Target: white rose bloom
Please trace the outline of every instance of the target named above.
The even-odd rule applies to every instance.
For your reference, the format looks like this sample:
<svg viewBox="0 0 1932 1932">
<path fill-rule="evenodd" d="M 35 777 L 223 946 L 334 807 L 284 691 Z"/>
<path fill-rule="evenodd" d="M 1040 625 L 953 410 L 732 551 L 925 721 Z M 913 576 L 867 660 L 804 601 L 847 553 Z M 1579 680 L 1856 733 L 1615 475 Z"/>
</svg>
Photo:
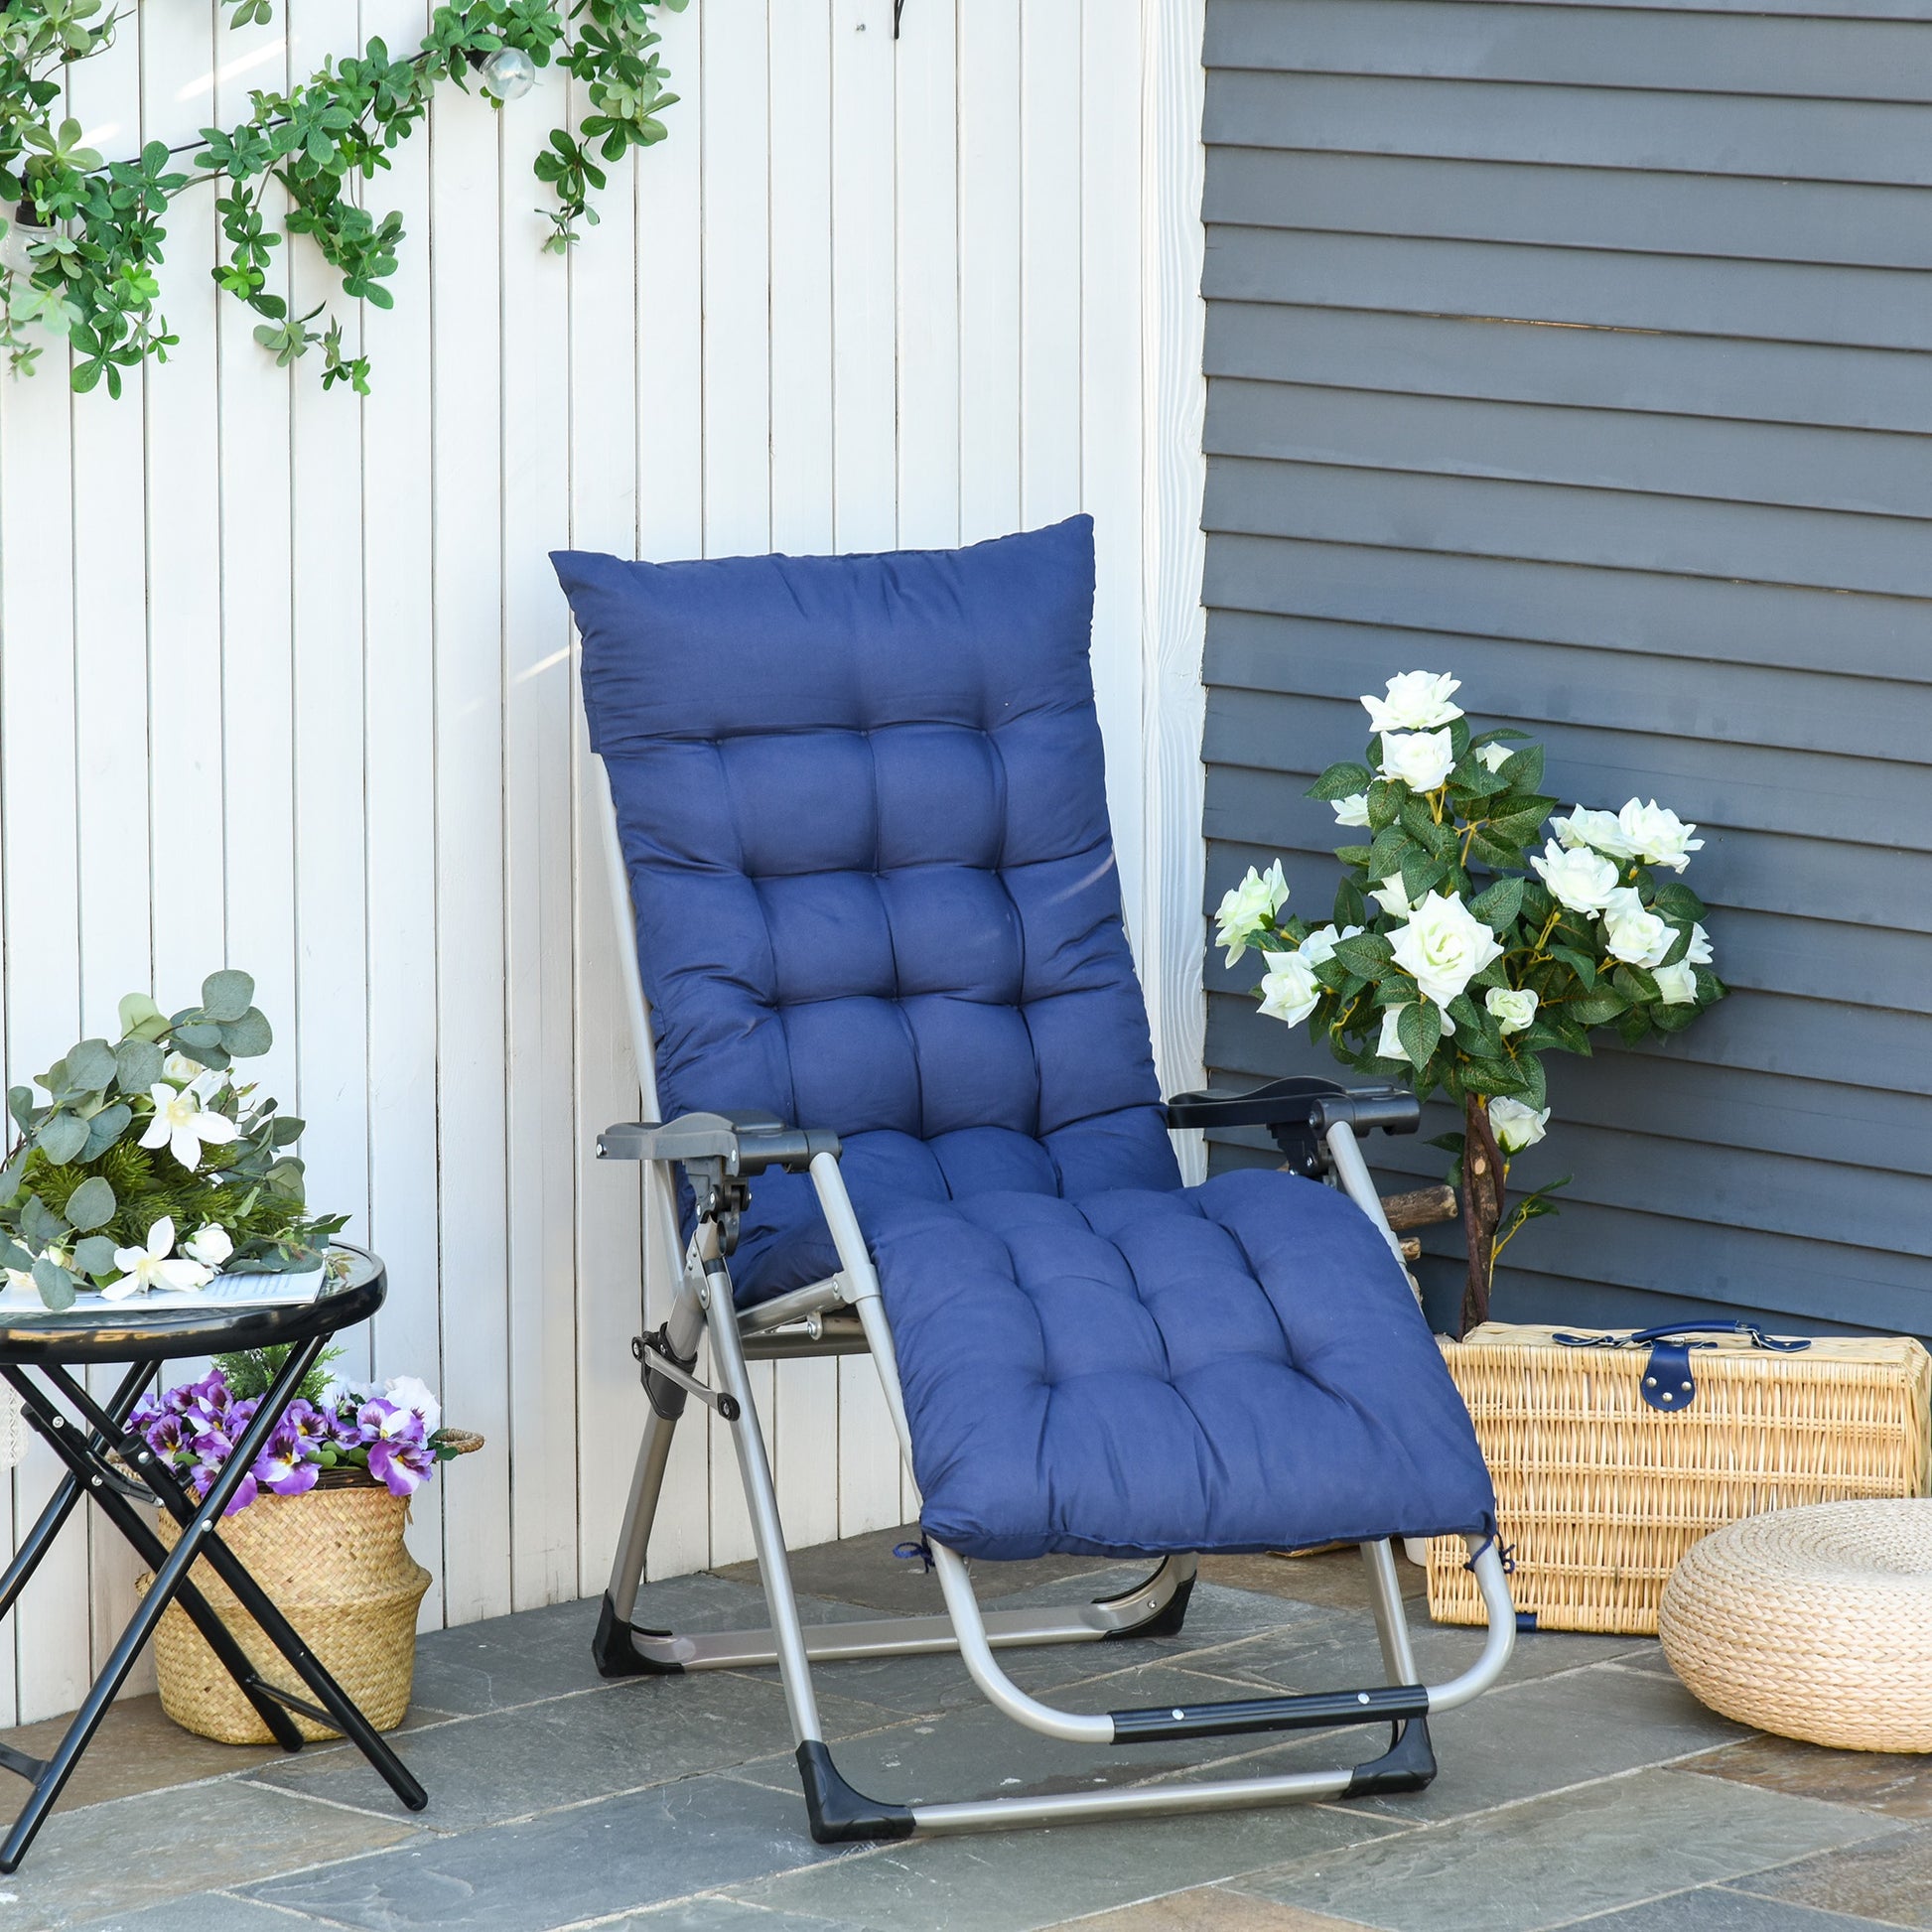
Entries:
<svg viewBox="0 0 1932 1932">
<path fill-rule="evenodd" d="M 1531 989 L 1490 988 L 1485 995 L 1485 1007 L 1498 1023 L 1499 1031 L 1505 1035 L 1527 1029 L 1533 1023 L 1540 997 Z"/>
<path fill-rule="evenodd" d="M 1680 962 L 1656 968 L 1654 974 L 1664 1004 L 1669 1006 L 1695 1004 L 1697 996 L 1695 975 L 1689 963 Z"/>
<path fill-rule="evenodd" d="M 175 1049 L 168 1054 L 164 1063 L 166 1077 L 187 1084 L 207 1070 L 203 1063 Z"/>
<path fill-rule="evenodd" d="M 1689 863 L 1689 853 L 1703 849 L 1704 841 L 1690 837 L 1698 827 L 1682 822 L 1674 811 L 1659 806 L 1653 798 L 1647 805 L 1632 797 L 1618 813 L 1618 824 L 1633 853 L 1649 864 L 1682 873 Z"/>
<path fill-rule="evenodd" d="M 1401 876 L 1397 875 L 1385 879 L 1369 895 L 1390 916 L 1406 917 L 1412 909 Z"/>
<path fill-rule="evenodd" d="M 182 1243 L 183 1252 L 196 1261 L 217 1272 L 233 1254 L 233 1243 L 227 1231 L 217 1224 L 210 1223 L 203 1226 L 195 1235 Z"/>
<path fill-rule="evenodd" d="M 1709 936 L 1702 923 L 1694 923 L 1684 963 L 1691 966 L 1712 964 L 1714 956 Z"/>
<path fill-rule="evenodd" d="M 1352 794 L 1330 801 L 1337 825 L 1344 827 L 1365 827 L 1369 825 L 1366 792 Z"/>
<path fill-rule="evenodd" d="M 1360 935 L 1363 927 L 1351 925 L 1339 930 L 1331 923 L 1312 929 L 1302 942 L 1299 950 L 1301 957 L 1312 965 L 1324 963 L 1332 956 L 1336 945 L 1342 940 Z"/>
<path fill-rule="evenodd" d="M 1532 857 L 1530 865 L 1540 875 L 1554 897 L 1568 908 L 1580 911 L 1601 911 L 1617 888 L 1618 874 L 1613 864 L 1586 846 L 1565 847 L 1550 841 L 1542 856 Z"/>
<path fill-rule="evenodd" d="M 1444 1008 L 1464 990 L 1469 980 L 1502 955 L 1502 948 L 1487 925 L 1468 911 L 1458 895 L 1442 896 L 1432 891 L 1412 909 L 1408 923 L 1393 936 L 1393 955 L 1395 962 L 1413 976 L 1424 994 Z"/>
<path fill-rule="evenodd" d="M 1276 860 L 1265 875 L 1250 867 L 1242 883 L 1225 894 L 1216 911 L 1216 943 L 1227 948 L 1226 963 L 1230 968 L 1242 957 L 1249 945 L 1290 897 L 1280 860 Z"/>
<path fill-rule="evenodd" d="M 1645 969 L 1657 967 L 1676 941 L 1676 931 L 1658 914 L 1645 908 L 1635 888 L 1621 888 L 1611 894 L 1601 912 L 1609 954 L 1614 958 Z"/>
<path fill-rule="evenodd" d="M 1568 848 L 1588 848 L 1613 859 L 1636 857 L 1636 849 L 1624 835 L 1618 815 L 1611 812 L 1584 808 L 1579 804 L 1568 817 L 1554 816 L 1549 823 L 1562 845 Z"/>
<path fill-rule="evenodd" d="M 1285 953 L 1270 952 L 1263 955 L 1269 968 L 1260 988 L 1260 1011 L 1294 1026 L 1306 1020 L 1317 1005 L 1322 990 L 1315 978 L 1312 964 L 1298 951 Z"/>
<path fill-rule="evenodd" d="M 1385 778 L 1401 779 L 1415 792 L 1431 792 L 1446 781 L 1455 762 L 1449 732 L 1387 733 L 1381 739 L 1382 757 L 1380 771 Z"/>
<path fill-rule="evenodd" d="M 1409 1002 L 1405 1004 L 1384 1009 L 1382 1028 L 1376 1051 L 1379 1057 L 1408 1062 L 1408 1055 L 1399 1038 L 1399 1018 Z M 1447 1037 L 1452 1036 L 1456 1031 L 1454 1023 L 1446 1010 L 1440 1013 L 1442 1036 Z"/>
<path fill-rule="evenodd" d="M 1491 743 L 1476 748 L 1475 755 L 1478 761 L 1492 773 L 1499 770 L 1513 754 L 1509 746 L 1504 743 Z"/>
<path fill-rule="evenodd" d="M 1397 675 L 1387 680 L 1383 699 L 1364 694 L 1361 699 L 1374 733 L 1425 731 L 1445 726 L 1465 713 L 1449 699 L 1459 687 L 1459 680 L 1449 675 L 1418 671 Z"/>
<path fill-rule="evenodd" d="M 1490 1100 L 1488 1110 L 1490 1125 L 1501 1151 L 1506 1155 L 1516 1154 L 1543 1141 L 1551 1110 L 1547 1107 L 1538 1111 L 1509 1096 L 1496 1096 Z"/>
</svg>

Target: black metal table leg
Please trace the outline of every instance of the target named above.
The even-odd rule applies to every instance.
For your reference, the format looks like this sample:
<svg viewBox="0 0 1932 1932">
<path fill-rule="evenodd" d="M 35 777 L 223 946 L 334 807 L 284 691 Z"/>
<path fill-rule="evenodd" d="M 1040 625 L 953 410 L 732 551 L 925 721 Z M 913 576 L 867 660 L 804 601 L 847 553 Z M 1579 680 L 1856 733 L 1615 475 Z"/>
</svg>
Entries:
<svg viewBox="0 0 1932 1932">
<path fill-rule="evenodd" d="M 185 1528 L 178 1544 L 159 1568 L 147 1596 L 141 1601 L 51 1759 L 34 1782 L 27 1800 L 0 1849 L 0 1874 L 16 1870 L 170 1601 L 174 1600 L 191 1566 L 267 1442 L 281 1411 L 265 1399 Z M 296 1386 L 322 1348 L 320 1337 L 291 1352 L 290 1363 L 302 1363 L 290 1386 Z"/>
<path fill-rule="evenodd" d="M 427 1793 L 217 1533 L 211 1529 L 201 1554 L 318 1699 L 329 1722 L 354 1743 L 408 1809 L 419 1810 L 427 1806 Z M 300 1387 L 322 1345 L 321 1341 L 292 1352 L 261 1404 L 255 1422 L 265 1414 L 277 1423 Z M 170 1470 L 150 1462 L 144 1472 L 158 1499 L 184 1525 L 192 1519 L 195 1507 Z M 107 1421 L 85 1391 L 60 1369 L 45 1371 L 95 1424 Z M 139 1457 L 146 1446 L 127 1439 L 127 1449 Z M 272 1686 L 261 1685 L 270 1698 L 285 1696 Z"/>
<path fill-rule="evenodd" d="M 31 1423 L 67 1464 L 75 1483 L 85 1482 L 89 1496 L 128 1541 L 142 1561 L 157 1574 L 168 1552 L 133 1502 L 115 1486 L 112 1473 L 90 1441 L 84 1450 L 44 1396 L 15 1371 L 1 1370 L 19 1393 Z M 285 1752 L 298 1752 L 305 1743 L 299 1728 L 269 1688 L 263 1687 L 256 1668 L 226 1625 L 190 1579 L 184 1579 L 177 1599 Z M 110 1419 L 88 1399 L 85 1406 L 99 1434 Z M 123 1429 L 116 1429 L 114 1446 L 127 1457 L 131 1442 Z M 49 1377 L 68 1384 L 69 1379 L 55 1370 Z"/>
<path fill-rule="evenodd" d="M 154 1579 L 50 1759 L 40 1760 L 0 1743 L 0 1767 L 30 1780 L 29 1797 L 0 1845 L 0 1874 L 16 1870 L 170 1603 L 179 1602 L 286 1749 L 301 1747 L 293 1712 L 332 1725 L 354 1742 L 410 1810 L 424 1808 L 427 1795 L 218 1535 L 218 1523 L 326 1343 L 346 1326 L 368 1319 L 384 1304 L 387 1276 L 376 1256 L 342 1242 L 335 1266 L 312 1300 L 198 1308 L 142 1297 L 109 1313 L 48 1312 L 0 1323 L 0 1375 L 19 1392 L 30 1422 L 61 1458 L 68 1472 L 0 1576 L 0 1616 L 12 1607 L 82 1496 L 90 1497 L 154 1571 Z M 135 1405 L 165 1360 L 279 1347 L 288 1349 L 283 1366 L 198 1506 L 173 1471 L 127 1425 Z M 320 1703 L 314 1706 L 267 1682 L 193 1581 L 193 1566 L 204 1557 Z M 103 1407 L 68 1369 L 89 1362 L 133 1364 Z M 143 1513 L 150 1503 L 167 1508 L 182 1528 L 171 1552 Z M 28 1379 L 29 1369 L 41 1370 L 47 1389 Z M 109 1459 L 117 1453 L 132 1476 Z"/>
<path fill-rule="evenodd" d="M 39 1566 L 83 1492 L 78 1476 L 70 1469 L 21 1543 L 0 1579 L 0 1618 L 6 1615 Z M 159 1362 L 135 1363 L 110 1400 L 109 1411 L 118 1425 L 130 1413 L 145 1387 L 159 1373 Z M 24 1397 L 23 1371 L 0 1364 L 0 1374 Z"/>
<path fill-rule="evenodd" d="M 304 1711 L 305 1716 L 323 1716 L 374 1765 L 383 1781 L 410 1810 L 422 1810 L 430 1797 L 312 1649 L 215 1530 L 211 1530 L 201 1555 L 295 1672 L 323 1704 L 323 1712 Z M 291 1353 L 262 1400 L 255 1421 L 265 1413 L 279 1423 L 324 1344 L 319 1341 Z M 124 1437 L 125 1450 L 140 1460 L 156 1498 L 180 1522 L 192 1521 L 195 1506 L 171 1471 L 150 1459 L 146 1445 Z M 95 1426 L 108 1421 L 85 1390 L 62 1369 L 50 1368 L 44 1372 Z M 272 1700 L 285 1696 L 250 1673 Z"/>
</svg>

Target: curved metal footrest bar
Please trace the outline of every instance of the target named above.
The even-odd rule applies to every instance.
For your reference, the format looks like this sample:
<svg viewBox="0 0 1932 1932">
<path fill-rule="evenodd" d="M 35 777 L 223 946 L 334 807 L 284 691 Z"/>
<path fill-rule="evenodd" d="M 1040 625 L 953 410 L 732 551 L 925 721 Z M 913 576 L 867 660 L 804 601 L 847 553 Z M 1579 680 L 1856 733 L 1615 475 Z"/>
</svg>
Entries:
<svg viewBox="0 0 1932 1932">
<path fill-rule="evenodd" d="M 853 1789 L 838 1772 L 824 1743 L 813 1741 L 799 1746 L 797 1755 L 813 1839 L 820 1844 L 899 1840 L 915 1834 L 939 1835 L 1155 1816 L 1212 1812 L 1421 1791 L 1432 1781 L 1438 1770 L 1425 1719 L 1410 1719 L 1395 1725 L 1392 1746 L 1382 1756 L 1354 1767 L 1079 1792 L 905 1806 L 873 1799 Z"/>
<path fill-rule="evenodd" d="M 1065 1607 L 988 1612 L 984 1616 L 987 1641 L 998 1648 L 1086 1642 L 1177 1632 L 1192 1588 L 1196 1562 L 1190 1557 L 1170 1557 L 1150 1577 L 1123 1593 Z M 775 1637 L 768 1627 L 688 1635 L 637 1627 L 620 1616 L 607 1593 L 594 1642 L 594 1655 L 602 1675 L 620 1676 L 769 1665 L 779 1660 Z M 952 1617 L 938 1613 L 808 1626 L 803 1631 L 806 1655 L 812 1662 L 948 1653 L 960 1648 Z"/>
</svg>

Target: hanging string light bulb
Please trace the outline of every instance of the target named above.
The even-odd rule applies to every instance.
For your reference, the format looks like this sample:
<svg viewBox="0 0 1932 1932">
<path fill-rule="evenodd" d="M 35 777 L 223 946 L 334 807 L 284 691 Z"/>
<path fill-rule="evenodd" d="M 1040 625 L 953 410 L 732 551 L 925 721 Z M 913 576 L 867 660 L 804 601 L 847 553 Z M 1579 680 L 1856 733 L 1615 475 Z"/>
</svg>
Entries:
<svg viewBox="0 0 1932 1932">
<path fill-rule="evenodd" d="M 507 102 L 520 98 L 531 90 L 537 80 L 537 68 L 529 55 L 519 48 L 505 47 L 475 61 L 483 89 L 497 100 Z"/>
<path fill-rule="evenodd" d="M 23 201 L 13 212 L 0 239 L 0 265 L 19 274 L 31 273 L 34 266 L 29 250 L 32 244 L 46 236 L 49 232 L 30 201 Z"/>
</svg>

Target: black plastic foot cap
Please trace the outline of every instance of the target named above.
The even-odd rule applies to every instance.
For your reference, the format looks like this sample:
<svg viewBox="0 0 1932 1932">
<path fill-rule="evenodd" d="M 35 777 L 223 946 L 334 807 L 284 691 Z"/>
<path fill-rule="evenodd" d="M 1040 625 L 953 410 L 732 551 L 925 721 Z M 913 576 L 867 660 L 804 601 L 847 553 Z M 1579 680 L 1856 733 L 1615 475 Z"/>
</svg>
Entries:
<svg viewBox="0 0 1932 1932">
<path fill-rule="evenodd" d="M 671 1634 L 657 1631 L 636 1632 L 626 1618 L 620 1616 L 608 1591 L 602 1599 L 599 1619 L 592 1645 L 593 1658 L 600 1675 L 609 1679 L 639 1675 L 681 1674 L 681 1665 L 655 1661 L 639 1654 L 632 1640 L 633 1633 L 655 1636 Z"/>
<path fill-rule="evenodd" d="M 1425 1719 L 1410 1719 L 1397 1725 L 1391 1749 L 1380 1758 L 1357 1767 L 1343 1796 L 1350 1797 L 1412 1793 L 1425 1789 L 1435 1778 L 1438 1767 Z"/>
<path fill-rule="evenodd" d="M 837 1771 L 825 1742 L 811 1739 L 799 1745 L 796 1753 L 813 1840 L 820 1844 L 831 1844 L 905 1839 L 915 1831 L 911 1810 L 872 1799 L 854 1790 Z"/>
</svg>

